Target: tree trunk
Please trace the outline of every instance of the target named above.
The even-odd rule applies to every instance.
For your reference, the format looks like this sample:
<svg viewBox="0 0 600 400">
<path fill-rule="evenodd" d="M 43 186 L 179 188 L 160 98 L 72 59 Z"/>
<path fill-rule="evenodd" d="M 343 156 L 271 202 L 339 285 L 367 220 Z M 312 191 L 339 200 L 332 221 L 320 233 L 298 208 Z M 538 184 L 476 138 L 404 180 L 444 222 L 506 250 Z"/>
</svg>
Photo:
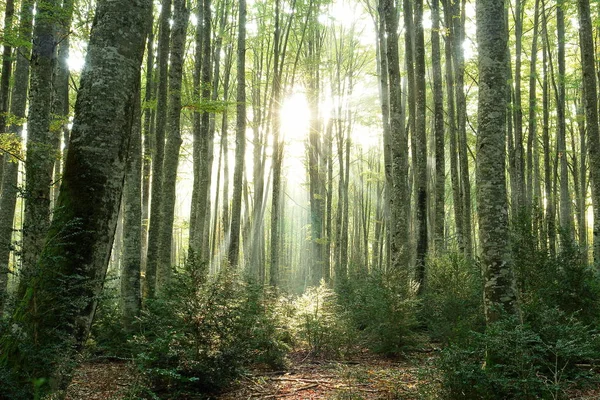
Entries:
<svg viewBox="0 0 600 400">
<path fill-rule="evenodd" d="M 455 89 L 454 71 L 453 64 L 455 61 L 453 55 L 453 8 L 451 5 L 451 0 L 444 0 L 444 18 L 448 33 L 445 45 L 445 65 L 447 97 L 447 109 L 449 130 L 448 134 L 449 138 L 450 166 L 450 170 L 453 200 L 454 218 L 458 247 L 464 252 L 464 229 L 463 210 L 461 197 L 460 182 L 458 170 L 458 157 L 457 134 L 455 99 L 454 93 Z"/>
<path fill-rule="evenodd" d="M 35 270 L 35 266 L 39 256 L 42 252 L 46 235 L 50 222 L 50 191 L 52 182 L 53 168 L 56 156 L 50 131 L 52 98 L 52 80 L 56 62 L 55 11 L 60 8 L 60 1 L 52 0 L 44 3 L 38 4 L 33 35 L 33 45 L 30 66 L 31 70 L 30 83 L 27 140 L 26 169 L 26 185 L 25 212 L 23 226 L 23 268 L 21 277 L 25 286 Z"/>
<path fill-rule="evenodd" d="M 408 142 L 404 124 L 404 114 L 402 106 L 402 91 L 399 64 L 398 39 L 398 21 L 396 7 L 393 0 L 381 0 L 383 14 L 379 18 L 385 18 L 385 25 L 387 37 L 387 59 L 390 101 L 390 126 L 392 157 L 392 169 L 394 185 L 390 199 L 391 218 L 392 244 L 391 252 L 392 256 L 392 270 L 396 273 L 407 270 L 409 257 L 408 241 L 409 237 L 409 217 L 407 207 L 410 197 L 407 180 L 408 172 Z"/>
<path fill-rule="evenodd" d="M 133 114 L 133 121 L 126 166 L 125 183 L 123 197 L 123 252 L 120 275 L 122 316 L 121 317 L 124 329 L 128 332 L 132 332 L 136 319 L 139 315 L 141 307 L 141 263 L 142 243 L 141 239 L 142 221 L 142 187 L 142 149 L 141 102 L 139 87 L 134 97 Z"/>
<path fill-rule="evenodd" d="M 431 43 L 432 49 L 432 61 L 433 83 L 435 154 L 435 182 L 434 227 L 434 238 L 435 250 L 438 252 L 445 250 L 445 242 L 444 238 L 445 226 L 445 152 L 444 136 L 445 134 L 444 123 L 443 93 L 439 31 L 439 0 L 432 0 L 431 6 L 432 18 Z"/>
<path fill-rule="evenodd" d="M 498 18 L 504 11 L 504 0 L 477 0 L 477 32 L 479 76 L 479 91 L 477 152 L 477 193 L 481 255 L 481 259 L 484 270 L 484 293 L 486 320 L 488 324 L 495 322 L 505 313 L 513 314 L 517 312 L 516 297 L 510 252 L 505 166 L 506 112 L 507 85 L 506 78 L 507 52 L 507 35 L 504 18 Z"/>
<path fill-rule="evenodd" d="M 568 158 L 566 148 L 566 121 L 565 110 L 566 106 L 565 63 L 565 20 L 563 6 L 564 8 L 563 0 L 558 0 L 556 11 L 557 21 L 558 47 L 558 87 L 556 95 L 557 105 L 557 123 L 558 127 L 557 138 L 557 147 L 560 169 L 560 230 L 561 242 L 563 246 L 567 243 L 571 242 L 573 238 L 571 195 L 569 191 L 569 185 Z"/>
<path fill-rule="evenodd" d="M 163 166 L 165 154 L 165 134 L 167 127 L 168 79 L 168 68 L 171 9 L 172 0 L 163 0 L 159 20 L 159 37 L 157 57 L 158 71 L 157 79 L 158 83 L 156 121 L 155 137 L 152 161 L 152 185 L 150 212 L 150 221 L 148 235 L 148 244 L 146 260 L 146 267 L 144 297 L 151 298 L 155 296 L 157 276 L 158 258 L 160 249 L 161 215 L 161 207 L 163 188 Z"/>
<path fill-rule="evenodd" d="M 50 392 L 59 392 L 57 397 L 62 398 L 76 363 L 76 354 L 82 347 L 88 334 L 105 277 L 116 226 L 122 191 L 128 145 L 131 134 L 134 97 L 138 87 L 145 39 L 152 5 L 149 0 L 101 1 L 97 8 L 75 109 L 73 128 L 57 208 L 38 267 L 38 276 L 28 282 L 27 295 L 23 298 L 14 319 L 38 351 L 23 353 L 13 343 L 3 342 L 2 363 L 22 379 L 24 390 L 32 390 L 31 379 L 48 378 L 36 394 L 42 397 Z M 35 360 L 22 359 L 35 354 Z M 45 357 L 36 357 L 43 350 Z"/>
<path fill-rule="evenodd" d="M 585 101 L 585 108 L 587 131 L 587 141 L 590 163 L 591 182 L 594 217 L 593 236 L 594 262 L 597 266 L 600 259 L 600 141 L 599 132 L 597 88 L 595 65 L 595 55 L 592 32 L 592 22 L 590 16 L 590 11 L 589 0 L 578 0 L 581 44 L 581 50 L 583 74 L 583 82 Z"/>
<path fill-rule="evenodd" d="M 16 203 L 18 192 L 18 176 L 19 164 L 17 159 L 7 159 L 2 178 L 2 193 L 0 197 L 0 314 L 7 287 L 10 255 L 12 248 L 12 238 Z M 34 0 L 23 0 L 20 12 L 19 39 L 24 45 L 18 48 L 12 92 L 10 110 L 16 121 L 22 120 L 25 116 L 29 81 L 29 64 L 30 50 L 26 44 L 31 42 Z M 9 125 L 9 130 L 19 142 L 22 140 L 23 126 L 19 123 L 14 123 Z"/>
<path fill-rule="evenodd" d="M 149 211 L 150 199 L 150 183 L 152 167 L 152 153 L 154 146 L 154 116 L 155 112 L 151 104 L 156 98 L 156 86 L 154 70 L 154 33 L 152 28 L 147 40 L 146 61 L 146 68 L 144 104 L 143 141 L 142 192 L 142 267 L 145 271 L 146 259 L 146 255 L 148 244 Z"/>
<path fill-rule="evenodd" d="M 426 89 L 425 80 L 426 76 L 425 65 L 425 49 L 423 25 L 423 0 L 415 0 L 415 7 L 415 67 L 416 111 L 416 120 L 415 129 L 417 158 L 415 162 L 417 195 L 416 204 L 417 227 L 418 231 L 417 238 L 417 251 L 415 279 L 419 284 L 419 292 L 422 293 L 425 285 L 425 259 L 428 249 L 427 176 L 427 146 L 426 123 Z"/>
<path fill-rule="evenodd" d="M 68 137 L 69 108 L 69 81 L 70 73 L 68 63 L 70 48 L 70 39 L 71 29 L 74 7 L 73 0 L 63 0 L 63 9 L 58 22 L 58 31 L 57 36 L 58 46 L 57 61 L 53 85 L 53 99 L 52 112 L 53 116 L 52 131 L 52 138 L 57 156 L 54 163 L 54 171 L 52 200 L 53 204 L 56 202 L 59 191 L 59 184 L 62 164 L 61 153 L 61 139 Z"/>
<path fill-rule="evenodd" d="M 164 154 L 162 194 L 160 219 L 161 223 L 159 239 L 158 264 L 156 282 L 157 292 L 164 290 L 170 281 L 172 266 L 171 260 L 172 250 L 173 229 L 175 214 L 177 172 L 179 163 L 179 153 L 182 142 L 180 125 L 181 111 L 181 95 L 183 67 L 187 27 L 189 18 L 189 12 L 186 6 L 186 0 L 174 0 L 174 8 L 170 52 L 170 64 L 168 78 L 169 95 L 168 108 L 168 133 Z"/>
<path fill-rule="evenodd" d="M 239 16 L 237 46 L 237 89 L 236 141 L 235 164 L 233 183 L 234 188 L 231 213 L 230 245 L 228 251 L 228 258 L 230 267 L 234 269 L 238 267 L 241 220 L 241 216 L 244 162 L 245 158 L 246 105 L 245 68 L 246 42 L 246 0 L 239 0 Z"/>
</svg>

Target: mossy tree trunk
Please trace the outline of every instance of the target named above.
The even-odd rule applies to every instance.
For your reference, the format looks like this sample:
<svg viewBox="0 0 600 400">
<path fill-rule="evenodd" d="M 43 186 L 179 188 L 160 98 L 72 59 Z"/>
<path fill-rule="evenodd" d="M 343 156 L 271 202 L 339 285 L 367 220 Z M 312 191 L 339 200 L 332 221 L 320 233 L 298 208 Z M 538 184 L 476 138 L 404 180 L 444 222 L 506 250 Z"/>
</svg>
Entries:
<svg viewBox="0 0 600 400">
<path fill-rule="evenodd" d="M 392 233 L 391 247 L 392 269 L 394 273 L 399 273 L 408 268 L 409 252 L 409 215 L 407 207 L 410 197 L 408 190 L 408 141 L 404 123 L 404 114 L 402 106 L 402 87 L 400 73 L 398 43 L 398 22 L 397 9 L 394 0 L 381 0 L 382 4 L 380 18 L 385 18 L 385 26 L 387 38 L 386 45 L 386 50 L 388 73 L 388 79 L 390 102 L 389 118 L 390 126 L 393 186 L 390 198 L 391 221 L 392 225 L 390 228 Z"/>
<path fill-rule="evenodd" d="M 445 250 L 445 240 L 444 236 L 445 228 L 445 142 L 443 86 L 441 64 L 440 37 L 439 33 L 440 25 L 439 0 L 432 0 L 431 6 L 432 20 L 431 40 L 432 52 L 433 93 L 435 152 L 435 185 L 433 234 L 435 251 L 439 252 Z"/>
<path fill-rule="evenodd" d="M 32 379 L 47 378 L 41 389 L 41 397 L 50 392 L 57 392 L 57 397 L 62 399 L 76 361 L 76 354 L 82 348 L 89 331 L 104 282 L 114 237 L 122 193 L 126 162 L 133 121 L 134 96 L 138 91 L 145 38 L 148 31 L 152 4 L 150 0 L 113 0 L 100 2 L 97 6 L 75 110 L 71 140 L 56 211 L 46 239 L 43 253 L 39 260 L 36 276 L 30 280 L 12 321 L 26 334 L 22 337 L 31 343 L 19 345 L 16 338 L 2 340 L 2 363 L 22 380 L 23 388 L 30 388 Z"/>
<path fill-rule="evenodd" d="M 27 121 L 27 150 L 25 167 L 26 175 L 26 184 L 25 207 L 23 227 L 23 261 L 21 293 L 23 292 L 28 280 L 35 272 L 35 266 L 44 245 L 46 235 L 50 222 L 51 188 L 53 176 L 53 170 L 56 154 L 50 130 L 53 86 L 52 86 L 57 54 L 56 50 L 57 44 L 56 32 L 57 14 L 60 10 L 61 1 L 56 0 L 37 2 L 34 31 L 33 36 L 33 45 L 30 64 L 31 71 L 30 80 L 29 107 Z"/>
<path fill-rule="evenodd" d="M 506 188 L 505 158 L 507 99 L 508 88 L 506 78 L 507 52 L 507 35 L 504 18 L 499 18 L 504 12 L 504 0 L 477 0 L 477 31 L 479 78 L 478 132 L 477 139 L 477 194 L 481 259 L 484 272 L 484 294 L 486 321 L 492 323 L 498 320 L 505 313 L 513 314 L 517 312 L 517 307 L 509 240 L 508 203 Z"/>
<path fill-rule="evenodd" d="M 161 226 L 161 211 L 163 176 L 163 166 L 165 150 L 165 134 L 167 127 L 168 79 L 168 62 L 171 30 L 170 25 L 172 0 L 163 0 L 159 21 L 159 33 L 157 59 L 157 97 L 156 126 L 154 138 L 154 147 L 152 155 L 152 175 L 150 209 L 150 217 L 148 235 L 148 245 L 146 259 L 146 269 L 144 291 L 144 297 L 152 298 L 155 296 Z"/>
<path fill-rule="evenodd" d="M 126 331 L 131 332 L 141 309 L 141 290 L 140 283 L 141 279 L 142 227 L 142 156 L 141 95 L 138 89 L 134 99 L 133 122 L 126 167 L 125 183 L 123 197 L 123 251 L 120 275 L 120 297 L 122 312 L 122 322 Z"/>
<path fill-rule="evenodd" d="M 173 228 L 175 215 L 176 187 L 180 148 L 182 143 L 180 123 L 181 115 L 181 96 L 183 65 L 185 52 L 185 43 L 189 14 L 186 4 L 186 0 L 174 0 L 174 7 L 170 54 L 170 64 L 168 78 L 169 95 L 168 110 L 168 134 L 165 149 L 165 155 L 163 169 L 163 181 L 160 219 L 161 223 L 159 239 L 158 265 L 157 272 L 157 291 L 162 291 L 169 283 L 171 275 L 172 265 L 171 259 L 172 251 Z"/>
</svg>

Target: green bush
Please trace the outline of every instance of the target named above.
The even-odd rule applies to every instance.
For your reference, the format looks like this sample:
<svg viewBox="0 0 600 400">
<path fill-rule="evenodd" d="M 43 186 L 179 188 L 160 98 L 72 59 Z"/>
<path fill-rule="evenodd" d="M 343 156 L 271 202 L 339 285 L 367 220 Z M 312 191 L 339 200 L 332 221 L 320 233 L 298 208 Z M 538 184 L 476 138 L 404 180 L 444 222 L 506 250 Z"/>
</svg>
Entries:
<svg viewBox="0 0 600 400">
<path fill-rule="evenodd" d="M 539 318 L 544 323 L 539 326 L 524 325 L 514 318 L 505 319 L 489 326 L 484 334 L 473 332 L 467 340 L 460 343 L 451 345 L 442 351 L 438 366 L 442 382 L 443 397 L 450 399 L 534 399 L 545 398 L 552 399 L 563 398 L 567 388 L 576 383 L 583 384 L 590 375 L 576 367 L 576 363 L 596 357 L 595 344 L 598 340 L 597 334 L 587 326 L 556 308 L 545 310 Z"/>
<path fill-rule="evenodd" d="M 343 304 L 359 334 L 360 341 L 374 352 L 389 355 L 398 354 L 418 342 L 418 337 L 415 333 L 417 326 L 416 312 L 418 305 L 414 288 L 408 288 L 404 281 L 391 278 L 386 274 L 374 273 L 362 279 L 344 283 L 338 286 L 338 291 L 340 295 L 340 304 Z"/>
<path fill-rule="evenodd" d="M 357 343 L 357 337 L 356 332 L 353 328 L 347 315 L 339 304 L 336 293 L 323 282 L 318 286 L 309 288 L 304 294 L 292 302 L 293 313 L 289 322 L 293 329 L 293 333 L 300 345 L 305 348 L 313 355 L 342 356 L 350 352 Z"/>
<path fill-rule="evenodd" d="M 204 272 L 189 264 L 185 273 L 175 275 L 173 284 L 161 298 L 148 302 L 140 324 L 141 334 L 135 337 L 133 343 L 136 349 L 136 362 L 151 390 L 158 393 L 166 393 L 174 398 L 188 391 L 209 392 L 221 389 L 238 377 L 248 365 L 260 362 L 279 368 L 283 363 L 288 346 L 283 342 L 282 329 L 261 289 L 245 283 L 232 273 L 226 271 L 205 282 Z"/>
<path fill-rule="evenodd" d="M 485 329 L 481 272 L 476 264 L 455 253 L 451 253 L 445 256 L 429 259 L 427 265 L 427 282 L 423 295 L 423 303 L 419 314 L 420 318 L 427 327 L 429 333 L 432 338 L 445 344 L 454 343 L 465 340 L 471 331 L 481 332 Z"/>
<path fill-rule="evenodd" d="M 120 301 L 119 279 L 115 275 L 115 271 L 108 273 L 105 283 L 102 294 L 99 298 L 94 321 L 91 329 L 90 336 L 86 344 L 86 352 L 92 356 L 115 357 L 123 357 L 127 358 L 131 357 L 132 353 L 131 344 L 127 341 L 131 338 L 131 334 L 127 332 L 121 322 L 122 312 Z"/>
</svg>

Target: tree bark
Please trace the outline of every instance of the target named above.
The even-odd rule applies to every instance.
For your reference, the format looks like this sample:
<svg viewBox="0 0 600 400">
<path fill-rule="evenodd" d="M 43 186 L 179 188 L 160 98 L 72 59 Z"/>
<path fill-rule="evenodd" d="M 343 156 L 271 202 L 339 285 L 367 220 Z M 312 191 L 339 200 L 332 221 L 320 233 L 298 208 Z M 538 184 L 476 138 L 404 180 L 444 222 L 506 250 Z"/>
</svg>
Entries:
<svg viewBox="0 0 600 400">
<path fill-rule="evenodd" d="M 127 158 L 123 199 L 123 251 L 120 275 L 120 296 L 122 312 L 121 318 L 125 331 L 132 333 L 136 319 L 139 315 L 141 307 L 141 286 L 142 222 L 142 156 L 141 95 L 139 87 L 134 97 L 132 130 Z"/>
<path fill-rule="evenodd" d="M 20 347 L 4 341 L 2 363 L 23 379 L 23 387 L 31 390 L 31 379 L 48 378 L 37 394 L 43 397 L 51 392 L 58 392 L 56 397 L 63 397 L 76 361 L 76 354 L 82 348 L 89 331 L 104 281 L 115 231 L 122 192 L 129 139 L 131 135 L 134 97 L 138 87 L 145 39 L 151 10 L 151 0 L 117 0 L 99 2 L 96 11 L 76 105 L 73 127 L 57 209 L 38 266 L 38 275 L 29 281 L 27 290 L 13 318 L 38 351 L 21 353 Z M 44 358 L 24 359 L 40 351 L 44 352 Z"/>
<path fill-rule="evenodd" d="M 580 31 L 582 65 L 583 71 L 583 82 L 585 101 L 585 108 L 587 131 L 587 143 L 590 162 L 592 197 L 594 212 L 593 239 L 593 245 L 594 263 L 598 266 L 600 258 L 600 139 L 598 115 L 597 83 L 596 79 L 595 62 L 595 50 L 593 40 L 589 0 L 578 0 Z"/>
<path fill-rule="evenodd" d="M 161 207 L 163 188 L 163 166 L 165 155 L 165 134 L 167 127 L 168 85 L 168 70 L 169 44 L 171 31 L 170 24 L 172 0 L 163 0 L 159 21 L 159 37 L 157 57 L 158 71 L 157 79 L 158 83 L 155 138 L 152 161 L 152 184 L 150 216 L 146 262 L 144 297 L 151 298 L 155 296 L 157 276 L 158 260 L 160 244 L 161 220 Z"/>
<path fill-rule="evenodd" d="M 507 54 L 507 35 L 504 18 L 499 18 L 504 12 L 504 0 L 478 0 L 476 5 L 479 78 L 479 98 L 477 148 L 477 193 L 481 255 L 481 259 L 484 270 L 484 293 L 486 320 L 488 324 L 495 322 L 505 313 L 513 314 L 517 312 L 517 307 L 510 251 L 505 168 L 506 110 L 507 86 L 506 76 Z"/>
<path fill-rule="evenodd" d="M 416 121 L 415 127 L 416 145 L 417 158 L 415 159 L 417 202 L 416 206 L 417 226 L 417 252 L 415 278 L 419 285 L 419 292 L 422 293 L 425 285 L 425 260 L 428 250 L 428 218 L 427 205 L 428 201 L 427 184 L 427 146 L 426 123 L 426 90 L 425 79 L 426 75 L 425 64 L 425 49 L 423 23 L 423 0 L 415 0 L 415 7 L 415 63 Z"/>
<path fill-rule="evenodd" d="M 9 269 L 10 253 L 12 249 L 12 238 L 16 204 L 18 192 L 18 180 L 19 160 L 8 157 L 2 178 L 2 193 L 0 197 L 0 309 L 6 293 Z M 24 45 L 19 47 L 15 69 L 14 80 L 11 97 L 10 111 L 17 121 L 24 119 L 26 115 L 26 107 L 29 83 L 29 59 L 31 50 L 25 44 L 31 42 L 32 34 L 33 10 L 34 0 L 24 0 L 21 5 L 19 31 L 19 39 Z M 9 125 L 9 132 L 15 135 L 15 139 L 22 142 L 23 125 L 17 122 Z"/>
<path fill-rule="evenodd" d="M 241 215 L 243 180 L 243 174 L 245 154 L 246 109 L 245 66 L 246 44 L 246 0 L 239 0 L 239 7 L 238 33 L 237 44 L 237 90 L 236 140 L 235 165 L 233 183 L 233 197 L 231 211 L 230 245 L 228 251 L 228 260 L 231 268 L 235 269 L 238 265 L 240 242 Z"/>
<path fill-rule="evenodd" d="M 179 153 L 182 142 L 180 125 L 181 111 L 181 95 L 183 67 L 187 27 L 189 18 L 189 12 L 186 6 L 186 0 L 174 0 L 174 6 L 170 53 L 170 64 L 168 78 L 168 86 L 169 90 L 167 139 L 164 154 L 162 194 L 160 216 L 161 225 L 159 236 L 158 264 L 156 282 L 157 293 L 163 291 L 169 285 L 172 267 L 172 250 L 173 229 L 175 214 L 177 172 L 179 163 Z"/>
<path fill-rule="evenodd" d="M 407 178 L 408 174 L 408 141 L 404 125 L 404 114 L 402 106 L 402 92 L 399 63 L 398 40 L 398 21 L 396 7 L 393 0 L 381 0 L 383 14 L 379 18 L 385 18 L 385 25 L 387 37 L 387 56 L 390 102 L 390 126 L 392 157 L 392 169 L 394 185 L 390 199 L 390 207 L 392 215 L 391 221 L 392 241 L 392 269 L 396 274 L 407 270 L 409 257 L 409 217 L 407 207 L 410 197 Z"/>
<path fill-rule="evenodd" d="M 434 238 L 435 250 L 438 252 L 445 250 L 445 241 L 444 239 L 445 227 L 445 146 L 444 137 L 445 133 L 444 124 L 443 91 L 439 32 L 440 28 L 439 21 L 439 0 L 432 0 L 431 6 L 432 18 L 431 43 L 432 49 L 432 61 L 433 83 L 435 154 L 435 178 L 434 231 Z"/>
<path fill-rule="evenodd" d="M 36 262 L 43 249 L 45 238 L 50 222 L 50 194 L 54 163 L 56 156 L 50 131 L 52 98 L 52 82 L 56 61 L 56 47 L 57 43 L 55 35 L 56 27 L 55 14 L 60 8 L 60 2 L 56 0 L 38 3 L 33 36 L 33 45 L 30 66 L 31 70 L 30 83 L 27 141 L 27 150 L 25 167 L 26 173 L 26 185 L 25 208 L 23 227 L 23 268 L 21 277 L 25 286 L 29 278 L 34 274 Z"/>
</svg>

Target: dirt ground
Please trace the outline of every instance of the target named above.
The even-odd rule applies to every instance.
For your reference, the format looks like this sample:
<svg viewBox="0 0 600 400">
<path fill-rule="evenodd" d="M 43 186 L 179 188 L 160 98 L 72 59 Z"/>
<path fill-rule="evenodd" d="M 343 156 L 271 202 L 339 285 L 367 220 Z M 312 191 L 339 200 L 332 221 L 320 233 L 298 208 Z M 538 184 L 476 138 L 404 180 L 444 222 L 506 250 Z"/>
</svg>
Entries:
<svg viewBox="0 0 600 400">
<path fill-rule="evenodd" d="M 290 356 L 289 365 L 285 370 L 273 371 L 262 369 L 255 369 L 239 379 L 226 392 L 210 397 L 214 400 L 268 399 L 303 400 L 316 399 L 349 400 L 436 399 L 437 382 L 431 380 L 432 374 L 428 373 L 438 353 L 430 348 L 422 351 L 414 352 L 402 358 L 390 359 L 364 353 L 343 361 L 312 358 L 302 353 L 295 353 Z M 137 399 L 132 390 L 141 380 L 131 362 L 116 360 L 88 361 L 80 366 L 67 393 L 67 400 L 112 400 Z M 574 390 L 566 395 L 570 400 L 600 400 L 600 388 L 589 388 L 584 391 Z M 200 397 L 185 396 L 186 400 Z M 181 397 L 169 397 L 173 399 L 185 399 Z"/>
</svg>

